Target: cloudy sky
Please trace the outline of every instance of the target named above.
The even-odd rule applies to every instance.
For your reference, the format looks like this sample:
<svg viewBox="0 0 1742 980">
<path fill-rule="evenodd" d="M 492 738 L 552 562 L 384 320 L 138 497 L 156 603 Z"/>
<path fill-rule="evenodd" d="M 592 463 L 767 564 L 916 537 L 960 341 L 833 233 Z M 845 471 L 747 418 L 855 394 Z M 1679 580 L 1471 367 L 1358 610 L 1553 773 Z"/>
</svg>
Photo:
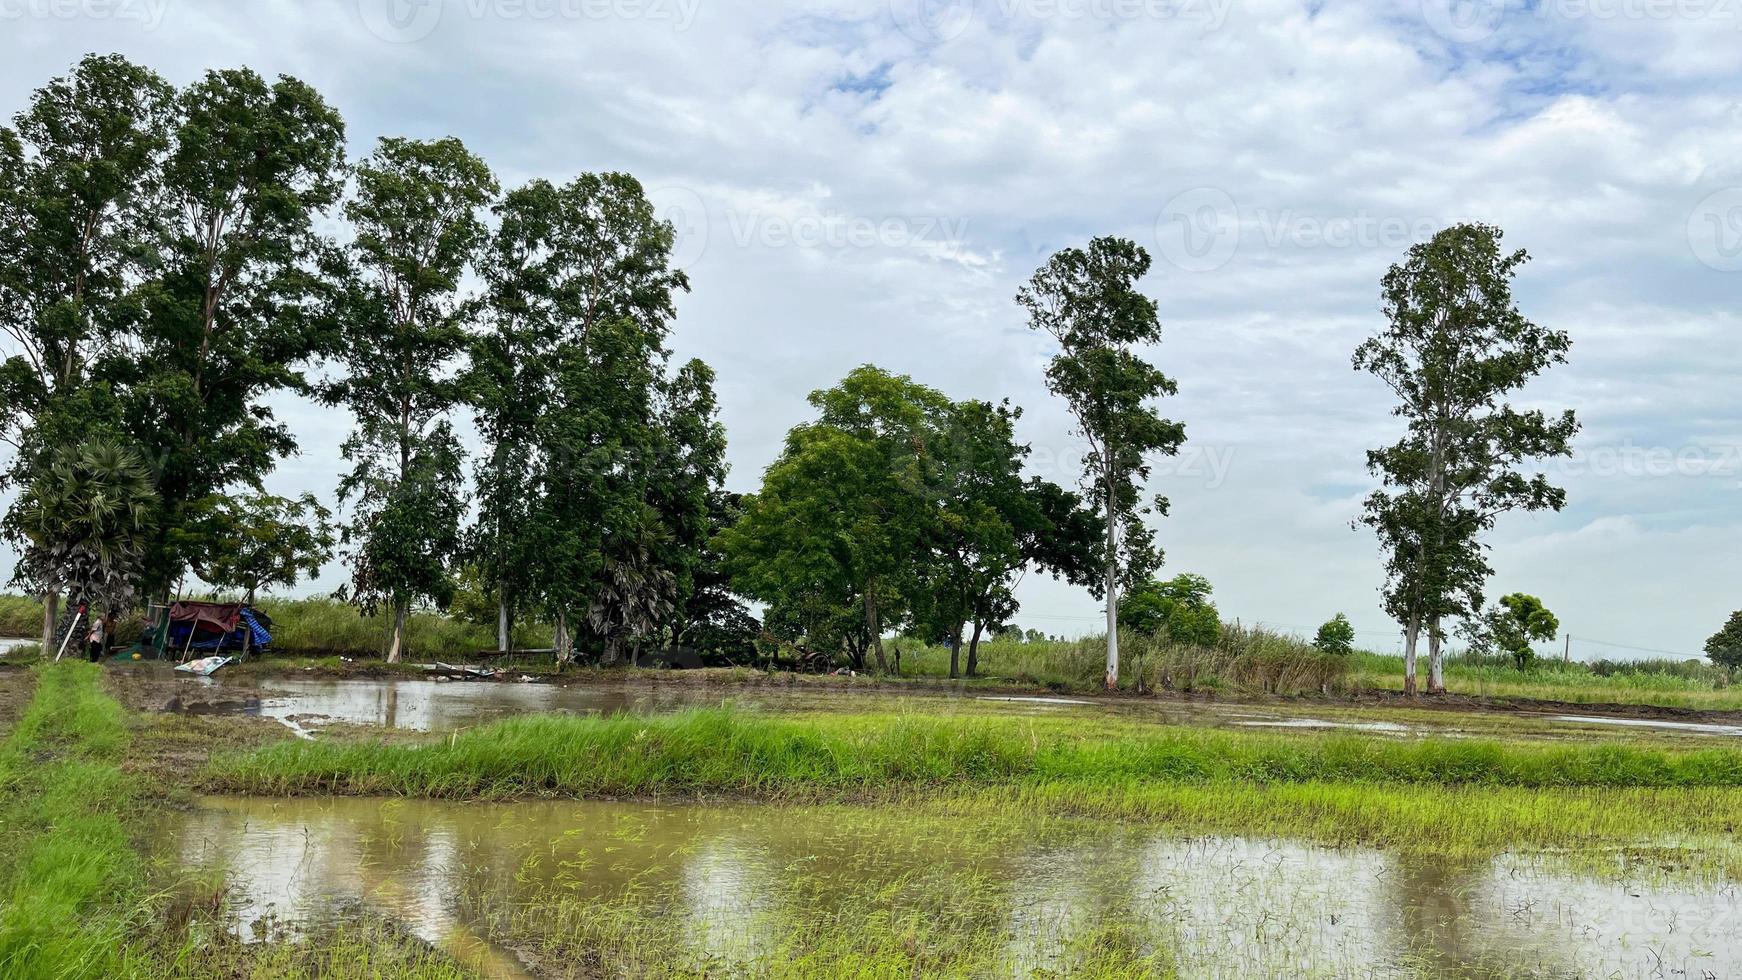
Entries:
<svg viewBox="0 0 1742 980">
<path fill-rule="evenodd" d="M 694 291 L 681 302 L 676 347 L 717 367 L 736 489 L 755 489 L 786 428 L 807 417 L 805 394 L 870 361 L 962 397 L 1009 397 L 1022 406 L 1036 471 L 1071 481 L 1080 446 L 1041 377 L 1049 351 L 1011 301 L 1017 287 L 1053 251 L 1103 233 L 1129 236 L 1150 247 L 1166 340 L 1153 355 L 1181 384 L 1165 410 L 1188 424 L 1189 449 L 1158 468 L 1152 486 L 1175 504 L 1159 531 L 1171 570 L 1207 574 L 1225 615 L 1304 631 L 1345 610 L 1374 649 L 1393 649 L 1396 631 L 1378 608 L 1379 560 L 1370 535 L 1349 528 L 1370 485 L 1362 453 L 1397 435 L 1382 386 L 1349 368 L 1354 346 L 1379 326 L 1378 279 L 1411 243 L 1456 220 L 1494 221 L 1534 257 L 1517 282 L 1524 312 L 1573 335 L 1572 361 L 1526 391 L 1524 403 L 1578 409 L 1585 426 L 1574 462 L 1555 467 L 1571 498 L 1564 513 L 1509 517 L 1494 536 L 1495 593 L 1539 593 L 1574 637 L 1575 656 L 1629 655 L 1614 643 L 1692 655 L 1742 600 L 1742 397 L 1742 0 L 561 0 L 0 0 L 0 112 L 11 115 L 35 87 L 89 51 L 121 51 L 179 83 L 236 64 L 308 80 L 345 114 L 355 156 L 383 135 L 462 138 L 509 183 L 615 168 L 638 174 L 679 228 Z M 332 491 L 345 414 L 286 402 L 304 450 L 269 481 L 275 492 Z M 1094 601 L 1056 582 L 1025 582 L 1021 624 L 1068 635 L 1095 629 Z"/>
</svg>

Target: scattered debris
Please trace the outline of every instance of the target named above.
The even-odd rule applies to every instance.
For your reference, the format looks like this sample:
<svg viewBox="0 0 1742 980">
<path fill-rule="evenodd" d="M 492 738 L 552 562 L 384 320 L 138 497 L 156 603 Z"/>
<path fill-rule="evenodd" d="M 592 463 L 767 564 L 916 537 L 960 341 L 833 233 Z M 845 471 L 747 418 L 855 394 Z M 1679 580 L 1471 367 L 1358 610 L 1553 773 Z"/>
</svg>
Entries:
<svg viewBox="0 0 1742 980">
<path fill-rule="evenodd" d="M 233 658 L 225 656 L 215 656 L 200 659 L 177 665 L 175 671 L 204 677 L 211 675 L 223 667 L 235 662 Z"/>
</svg>

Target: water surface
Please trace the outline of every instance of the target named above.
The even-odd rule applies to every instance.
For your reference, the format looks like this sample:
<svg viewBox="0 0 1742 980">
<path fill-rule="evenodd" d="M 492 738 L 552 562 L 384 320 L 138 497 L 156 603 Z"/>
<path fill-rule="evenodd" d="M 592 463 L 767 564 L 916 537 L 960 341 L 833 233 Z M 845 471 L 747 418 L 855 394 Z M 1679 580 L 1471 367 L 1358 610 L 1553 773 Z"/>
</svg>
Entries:
<svg viewBox="0 0 1742 980">
<path fill-rule="evenodd" d="M 501 940 L 515 914 L 567 902 L 631 902 L 651 918 L 680 924 L 681 955 L 697 963 L 742 967 L 777 947 L 795 920 L 865 903 L 955 906 L 969 893 L 996 912 L 983 931 L 1008 947 L 1013 974 L 1052 968 L 1073 935 L 1107 921 L 1129 924 L 1149 943 L 1171 951 L 1186 977 L 1721 977 L 1742 976 L 1742 912 L 1735 883 L 1716 875 L 1677 872 L 1677 850 L 1586 855 L 1575 866 L 1554 855 L 1511 854 L 1468 860 L 1239 838 L 1187 839 L 1128 825 L 1039 818 L 991 822 L 916 816 L 896 809 L 627 804 L 603 802 L 463 804 L 418 801 L 213 799 L 170 832 L 170 844 L 188 864 L 230 870 L 236 927 L 243 935 L 284 930 L 361 907 L 395 917 L 420 937 L 469 953 L 494 976 L 516 976 L 520 962 Z"/>
</svg>

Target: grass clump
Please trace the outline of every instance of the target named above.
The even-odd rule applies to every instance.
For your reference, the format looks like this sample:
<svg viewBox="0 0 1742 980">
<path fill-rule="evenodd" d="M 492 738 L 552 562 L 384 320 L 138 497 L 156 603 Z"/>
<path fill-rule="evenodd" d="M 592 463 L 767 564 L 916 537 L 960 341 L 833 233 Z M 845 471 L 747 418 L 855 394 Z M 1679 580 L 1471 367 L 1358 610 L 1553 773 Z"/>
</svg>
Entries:
<svg viewBox="0 0 1742 980">
<path fill-rule="evenodd" d="M 89 664 L 66 663 L 38 671 L 36 695 L 0 751 L 0 833 L 5 851 L 0 857 L 0 976 L 24 978 L 119 976 L 124 943 L 145 901 L 146 867 L 133 845 L 122 817 L 135 805 L 136 791 L 119 766 L 127 732 L 120 704 L 102 694 L 97 682 L 97 668 Z"/>
<path fill-rule="evenodd" d="M 1466 739 L 1396 739 L 1346 734 L 1274 735 L 1175 728 L 1139 728 L 1080 736 L 1069 719 L 945 718 L 911 715 L 775 718 L 709 708 L 659 717 L 532 716 L 504 721 L 434 741 L 408 745 L 327 742 L 284 744 L 213 759 L 212 781 L 222 789 L 275 794 L 320 792 L 381 793 L 447 798 L 725 793 L 799 797 L 904 787 L 1029 786 L 1069 785 L 1107 794 L 1146 784 L 1307 784 L 1648 788 L 1742 787 L 1742 752 L 1726 748 L 1674 750 L 1611 742 L 1538 744 Z"/>
<path fill-rule="evenodd" d="M 1127 690 L 1283 694 L 1315 694 L 1345 689 L 1350 672 L 1350 658 L 1323 653 L 1300 639 L 1260 628 L 1224 625 L 1215 646 L 1204 647 L 1172 643 L 1162 638 L 1121 631 L 1121 686 Z M 1048 688 L 1057 691 L 1099 692 L 1104 686 L 1106 643 L 1104 635 L 1069 641 L 1023 641 L 993 638 L 979 647 L 979 674 L 984 678 Z M 915 677 L 943 678 L 948 676 L 949 652 L 942 647 L 903 647 L 903 674 Z"/>
</svg>

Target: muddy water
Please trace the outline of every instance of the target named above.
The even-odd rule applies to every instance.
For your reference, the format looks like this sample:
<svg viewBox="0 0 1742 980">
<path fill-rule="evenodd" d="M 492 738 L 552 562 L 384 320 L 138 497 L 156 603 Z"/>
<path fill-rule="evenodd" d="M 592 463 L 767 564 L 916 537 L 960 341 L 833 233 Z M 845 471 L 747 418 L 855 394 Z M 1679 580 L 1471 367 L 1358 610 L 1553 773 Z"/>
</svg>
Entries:
<svg viewBox="0 0 1742 980">
<path fill-rule="evenodd" d="M 994 913 L 985 930 L 996 943 L 1008 943 L 1013 974 L 1049 969 L 1072 936 L 1093 925 L 1119 920 L 1174 955 L 1183 975 L 1195 977 L 1742 976 L 1742 900 L 1733 881 L 1663 873 L 1662 864 L 1615 855 L 1600 873 L 1574 870 L 1556 858 L 1514 854 L 1468 861 L 1241 839 L 1184 840 L 1124 825 L 1032 820 L 998 826 L 873 809 L 682 806 L 581 802 L 488 805 L 366 800 L 283 801 L 214 799 L 174 830 L 169 845 L 190 865 L 229 869 L 236 926 L 241 932 L 282 931 L 361 907 L 395 917 L 418 935 L 464 953 L 493 976 L 520 976 L 522 962 L 503 941 L 564 903 L 628 902 L 648 917 L 680 924 L 681 956 L 698 963 L 744 967 L 776 947 L 784 923 L 896 894 L 921 908 L 976 893 Z"/>
<path fill-rule="evenodd" d="M 130 680 L 145 702 L 165 711 L 195 714 L 246 715 L 275 719 L 303 736 L 313 736 L 324 724 L 341 723 L 426 732 L 448 732 L 514 716 L 538 713 L 650 713 L 720 703 L 719 693 L 671 687 L 564 687 L 545 684 L 454 682 L 414 679 L 308 680 L 276 677 L 255 683 L 230 683 L 218 678 L 182 678 L 154 675 L 148 678 Z"/>
</svg>

